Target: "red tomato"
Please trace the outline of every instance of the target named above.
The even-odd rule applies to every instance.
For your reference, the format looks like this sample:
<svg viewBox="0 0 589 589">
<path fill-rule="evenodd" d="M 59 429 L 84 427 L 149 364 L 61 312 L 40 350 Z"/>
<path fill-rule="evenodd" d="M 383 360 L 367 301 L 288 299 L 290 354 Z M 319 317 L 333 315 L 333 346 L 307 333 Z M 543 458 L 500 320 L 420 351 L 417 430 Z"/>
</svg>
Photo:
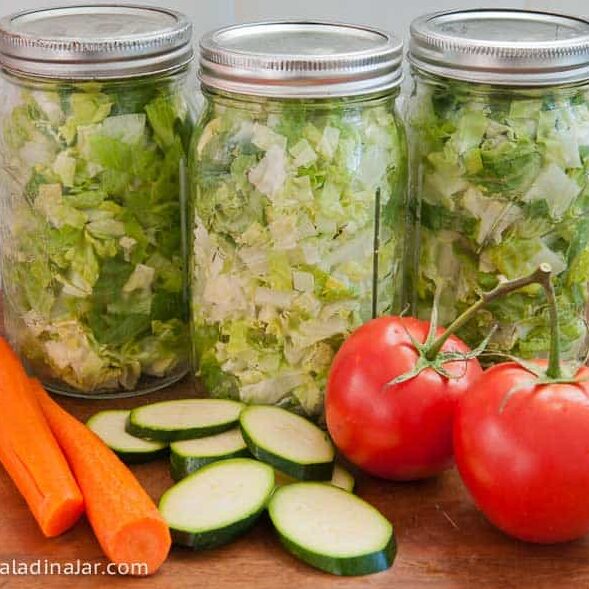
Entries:
<svg viewBox="0 0 589 589">
<path fill-rule="evenodd" d="M 504 363 L 490 368 L 461 400 L 457 409 L 454 434 L 456 462 L 463 481 L 482 512 L 498 527 L 508 534 L 523 540 L 541 543 L 561 542 L 578 538 L 589 532 L 589 396 L 589 383 L 533 385 L 537 378 L 516 363 Z M 589 369 L 582 367 L 577 377 L 589 379 Z"/>
<path fill-rule="evenodd" d="M 426 368 L 415 377 L 398 385 L 386 386 L 389 381 L 413 369 L 421 355 L 412 343 L 407 331 L 419 342 L 425 342 L 430 323 L 412 318 L 382 317 L 364 324 L 348 338 L 334 358 L 327 385 L 325 406 L 327 425 L 334 443 L 349 460 L 367 472 L 383 478 L 401 480 L 421 479 L 437 474 L 452 464 L 452 427 L 456 402 L 482 372 L 477 359 L 447 362 L 443 368 L 455 378 L 446 378 L 431 368 Z M 442 352 L 456 351 L 466 353 L 471 350 L 459 339 L 452 335 L 444 346 Z M 444 333 L 440 327 L 438 334 Z"/>
</svg>

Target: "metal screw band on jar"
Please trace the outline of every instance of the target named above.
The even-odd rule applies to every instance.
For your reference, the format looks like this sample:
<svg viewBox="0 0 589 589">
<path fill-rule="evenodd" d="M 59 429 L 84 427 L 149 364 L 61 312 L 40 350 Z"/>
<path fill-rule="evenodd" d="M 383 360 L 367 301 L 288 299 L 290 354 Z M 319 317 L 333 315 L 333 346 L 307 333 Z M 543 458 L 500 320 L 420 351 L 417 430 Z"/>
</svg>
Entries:
<svg viewBox="0 0 589 589">
<path fill-rule="evenodd" d="M 399 85 L 401 81 L 402 42 L 387 32 L 360 26 L 326 22 L 282 21 L 278 22 L 262 22 L 228 27 L 206 34 L 200 42 L 200 80 L 207 86 L 229 92 L 262 96 L 290 98 L 318 98 L 361 95 L 386 91 Z"/>
<path fill-rule="evenodd" d="M 411 37 L 408 57 L 411 63 L 420 69 L 432 74 L 465 81 L 512 86 L 542 86 L 578 82 L 589 78 L 589 20 L 581 17 L 575 17 L 544 12 L 502 9 L 475 9 L 442 12 L 424 15 L 411 23 Z"/>
<path fill-rule="evenodd" d="M 0 61 L 4 68 L 25 75 L 76 80 L 99 79 L 120 79 L 169 72 L 186 65 L 192 58 L 192 25 L 185 16 L 170 9 L 131 5 L 102 4 L 96 5 L 65 6 L 40 10 L 27 10 L 0 19 Z"/>
</svg>

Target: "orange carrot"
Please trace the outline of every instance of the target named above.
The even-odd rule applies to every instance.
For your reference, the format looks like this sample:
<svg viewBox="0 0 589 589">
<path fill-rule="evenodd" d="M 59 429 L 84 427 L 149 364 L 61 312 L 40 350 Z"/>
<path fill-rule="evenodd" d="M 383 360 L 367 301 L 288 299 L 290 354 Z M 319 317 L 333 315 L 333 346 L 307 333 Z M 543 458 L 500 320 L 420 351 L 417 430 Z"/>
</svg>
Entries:
<svg viewBox="0 0 589 589">
<path fill-rule="evenodd" d="M 68 464 L 30 388 L 30 381 L 19 359 L 6 341 L 0 337 L 0 461 L 24 498 L 46 537 L 57 536 L 72 527 L 84 511 L 82 495 Z"/>
<path fill-rule="evenodd" d="M 68 460 L 84 496 L 87 516 L 106 556 L 114 563 L 123 564 L 144 563 L 148 574 L 154 574 L 167 558 L 171 545 L 169 528 L 151 499 L 132 473 L 106 445 L 89 429 L 59 406 L 46 392 L 38 381 L 32 381 L 32 387 L 48 422 L 57 440 Z"/>
</svg>

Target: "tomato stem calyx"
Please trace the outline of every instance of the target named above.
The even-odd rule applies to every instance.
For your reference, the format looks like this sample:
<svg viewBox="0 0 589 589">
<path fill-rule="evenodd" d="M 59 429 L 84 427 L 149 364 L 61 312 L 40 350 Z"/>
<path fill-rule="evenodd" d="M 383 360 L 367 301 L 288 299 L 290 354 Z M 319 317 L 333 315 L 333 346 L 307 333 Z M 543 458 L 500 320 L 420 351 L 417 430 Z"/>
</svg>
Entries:
<svg viewBox="0 0 589 589">
<path fill-rule="evenodd" d="M 545 376 L 549 378 L 562 378 L 560 360 L 558 315 L 551 277 L 552 270 L 550 264 L 541 264 L 536 270 L 527 276 L 503 282 L 490 291 L 481 293 L 479 300 L 466 310 L 450 324 L 440 336 L 436 338 L 436 334 L 438 327 L 438 314 L 440 290 L 436 291 L 433 304 L 428 334 L 424 343 L 419 342 L 406 330 L 413 345 L 419 353 L 419 357 L 413 369 L 388 382 L 386 386 L 396 385 L 411 379 L 427 368 L 431 368 L 445 378 L 460 378 L 461 375 L 453 376 L 443 367 L 447 362 L 466 361 L 476 358 L 484 352 L 494 332 L 495 328 L 491 330 L 485 339 L 474 349 L 468 353 L 454 352 L 443 352 L 442 349 L 448 339 L 473 317 L 478 311 L 493 301 L 521 288 L 534 284 L 540 284 L 544 289 L 550 302 L 551 324 L 551 348 L 549 366 Z"/>
<path fill-rule="evenodd" d="M 443 334 L 429 345 L 426 354 L 426 358 L 430 360 L 434 359 L 440 352 L 443 346 L 449 338 L 465 324 L 481 309 L 493 301 L 521 288 L 534 284 L 539 284 L 546 288 L 552 285 L 550 278 L 552 270 L 550 264 L 542 264 L 533 272 L 527 276 L 508 281 L 502 282 L 490 291 L 481 293 L 479 300 L 470 307 L 454 320 L 445 330 Z M 437 323 L 437 310 L 432 311 L 432 324 Z M 483 340 L 488 342 L 489 336 Z M 434 326 L 434 333 L 438 326 Z M 553 286 L 552 291 L 554 295 Z"/>
<path fill-rule="evenodd" d="M 585 378 L 577 378 L 573 376 L 569 376 L 549 377 L 539 366 L 533 367 L 528 363 L 521 362 L 521 359 L 513 358 L 513 361 L 526 370 L 527 370 L 535 377 L 528 382 L 512 387 L 504 396 L 499 407 L 499 412 L 502 413 L 510 400 L 514 395 L 531 387 L 539 387 L 544 385 L 559 384 L 568 384 L 573 385 L 585 382 L 589 379 Z"/>
<path fill-rule="evenodd" d="M 540 364 L 525 361 L 519 358 L 507 355 L 508 358 L 529 372 L 534 378 L 528 383 L 523 383 L 510 389 L 505 395 L 499 408 L 500 413 L 504 410 L 510 399 L 517 393 L 530 387 L 538 387 L 553 384 L 568 384 L 572 385 L 587 381 L 589 379 L 577 377 L 579 368 L 587 362 L 587 357 L 581 362 L 569 369 L 569 363 L 561 363 L 560 358 L 560 335 L 558 311 L 554 287 L 549 273 L 540 282 L 545 292 L 548 303 L 550 318 L 551 336 L 549 353 L 548 366 L 545 371 Z"/>
</svg>

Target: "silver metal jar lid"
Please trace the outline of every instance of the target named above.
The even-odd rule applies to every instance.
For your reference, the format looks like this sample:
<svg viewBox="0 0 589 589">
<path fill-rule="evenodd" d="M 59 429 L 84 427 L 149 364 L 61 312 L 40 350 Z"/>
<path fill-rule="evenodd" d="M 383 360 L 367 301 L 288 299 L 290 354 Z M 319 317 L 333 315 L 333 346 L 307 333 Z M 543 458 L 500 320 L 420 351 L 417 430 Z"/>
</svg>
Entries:
<svg viewBox="0 0 589 589">
<path fill-rule="evenodd" d="M 502 9 L 475 9 L 441 12 L 423 16 L 412 21 L 409 54 L 409 61 L 421 70 L 445 77 L 474 82 L 514 86 L 541 86 L 577 82 L 589 79 L 589 20 L 581 17 L 575 17 L 544 12 Z"/>
<path fill-rule="evenodd" d="M 389 90 L 399 85 L 402 77 L 402 42 L 386 32 L 366 27 L 328 22 L 278 21 L 253 23 L 222 28 L 204 35 L 200 43 L 200 79 L 205 86 L 236 93 L 271 97 L 314 98 L 361 95 Z"/>
<path fill-rule="evenodd" d="M 170 9 L 132 5 L 97 4 L 89 5 L 67 6 L 20 12 L 0 19 L 0 65 L 9 70 L 28 75 L 61 79 L 117 79 L 166 72 L 187 64 L 192 59 L 192 25 L 184 15 Z"/>
</svg>

